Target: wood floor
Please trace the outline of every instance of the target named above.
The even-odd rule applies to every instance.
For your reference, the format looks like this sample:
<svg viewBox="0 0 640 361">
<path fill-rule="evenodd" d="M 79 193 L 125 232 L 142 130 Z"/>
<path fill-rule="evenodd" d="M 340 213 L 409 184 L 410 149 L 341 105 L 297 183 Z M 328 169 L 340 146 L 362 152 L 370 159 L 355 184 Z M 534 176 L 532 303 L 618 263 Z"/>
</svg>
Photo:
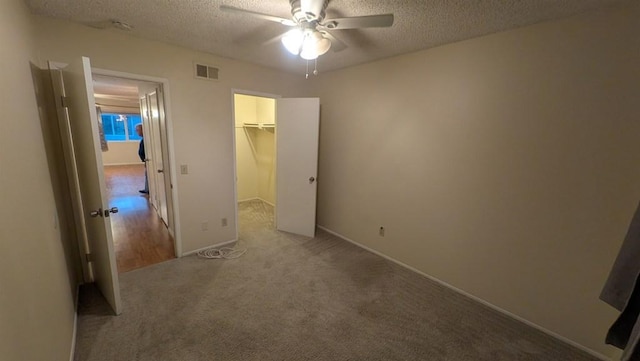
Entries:
<svg viewBox="0 0 640 361">
<path fill-rule="evenodd" d="M 142 194 L 138 191 L 144 188 L 144 165 L 105 166 L 104 171 L 109 203 L 109 207 L 118 207 L 119 213 L 112 215 L 111 220 L 118 272 L 121 273 L 168 260 L 174 258 L 174 242 L 166 227 L 148 200 L 148 196 Z"/>
</svg>

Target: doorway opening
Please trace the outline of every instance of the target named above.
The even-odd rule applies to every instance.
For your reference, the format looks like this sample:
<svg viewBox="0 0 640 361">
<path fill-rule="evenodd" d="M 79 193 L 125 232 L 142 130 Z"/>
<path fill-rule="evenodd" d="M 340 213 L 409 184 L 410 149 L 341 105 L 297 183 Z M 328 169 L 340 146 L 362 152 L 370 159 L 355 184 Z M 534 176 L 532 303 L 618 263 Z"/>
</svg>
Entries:
<svg viewBox="0 0 640 361">
<path fill-rule="evenodd" d="M 163 93 L 161 83 L 93 73 L 94 94 L 98 115 L 104 135 L 104 142 L 102 152 L 103 166 L 108 202 L 119 209 L 118 217 L 112 217 L 111 224 L 118 274 L 175 258 L 176 252 L 170 188 L 168 152 Z M 139 125 L 142 129 L 139 135 L 136 129 Z"/>
<path fill-rule="evenodd" d="M 315 229 L 319 127 L 319 98 L 286 98 L 233 90 L 233 103 L 234 141 L 236 185 L 236 234 L 242 237 L 242 226 L 256 227 L 251 221 L 267 218 L 263 226 L 308 237 L 314 237 Z M 254 217 L 239 217 L 240 211 L 246 211 Z M 263 214 L 253 214 L 257 210 Z"/>
<path fill-rule="evenodd" d="M 237 213 L 236 215 L 239 239 L 243 239 L 243 233 L 250 230 L 265 229 L 275 229 L 274 217 L 276 204 L 276 120 L 275 97 L 262 96 L 238 93 L 234 93 L 233 97 L 234 113 Z"/>
</svg>

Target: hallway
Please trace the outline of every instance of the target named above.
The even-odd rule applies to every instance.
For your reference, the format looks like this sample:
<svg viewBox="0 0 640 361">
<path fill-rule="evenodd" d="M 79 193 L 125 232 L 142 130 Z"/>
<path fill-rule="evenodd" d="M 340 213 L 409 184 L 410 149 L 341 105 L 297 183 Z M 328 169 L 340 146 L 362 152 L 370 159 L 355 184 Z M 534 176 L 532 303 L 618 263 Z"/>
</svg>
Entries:
<svg viewBox="0 0 640 361">
<path fill-rule="evenodd" d="M 111 221 L 117 264 L 118 273 L 122 273 L 139 268 L 158 263 L 174 258 L 174 242 L 166 227 L 148 200 L 148 196 L 138 193 L 144 186 L 144 165 L 132 165 L 105 166 L 104 171 L 109 207 L 118 207 L 119 213 L 112 216 Z"/>
</svg>

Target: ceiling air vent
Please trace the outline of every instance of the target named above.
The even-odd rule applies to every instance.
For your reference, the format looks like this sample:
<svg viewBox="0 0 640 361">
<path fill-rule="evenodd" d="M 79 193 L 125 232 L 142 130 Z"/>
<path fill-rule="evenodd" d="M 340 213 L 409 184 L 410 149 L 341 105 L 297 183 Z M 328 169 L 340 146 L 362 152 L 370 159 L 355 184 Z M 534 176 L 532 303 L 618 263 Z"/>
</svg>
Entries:
<svg viewBox="0 0 640 361">
<path fill-rule="evenodd" d="M 219 79 L 219 69 L 215 67 L 210 66 L 196 63 L 195 66 L 195 77 L 200 79 L 217 80 Z"/>
</svg>

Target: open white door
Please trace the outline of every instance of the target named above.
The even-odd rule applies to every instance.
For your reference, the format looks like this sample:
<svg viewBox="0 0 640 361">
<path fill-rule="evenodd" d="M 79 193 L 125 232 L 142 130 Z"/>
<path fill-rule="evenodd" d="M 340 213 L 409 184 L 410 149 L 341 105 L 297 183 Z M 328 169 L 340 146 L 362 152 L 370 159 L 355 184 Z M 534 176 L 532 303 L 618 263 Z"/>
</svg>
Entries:
<svg viewBox="0 0 640 361">
<path fill-rule="evenodd" d="M 161 209 L 161 216 L 170 230 L 173 226 L 173 200 L 171 191 L 172 187 L 171 174 L 171 165 L 168 153 L 168 145 L 169 143 L 167 131 L 167 114 L 165 110 L 165 94 L 161 84 L 157 89 L 159 124 L 159 134 L 161 145 L 161 151 L 163 162 L 164 189 L 162 189 L 164 196 L 164 201 L 165 207 Z"/>
<path fill-rule="evenodd" d="M 104 179 L 98 120 L 95 103 L 90 63 L 89 58 L 83 57 L 73 62 L 62 70 L 69 117 L 75 154 L 87 236 L 91 253 L 90 257 L 95 283 L 116 314 L 121 314 L 121 304 L 120 293 L 111 228 L 110 217 L 111 213 L 116 213 L 117 209 L 110 209 L 106 203 L 106 188 Z"/>
<path fill-rule="evenodd" d="M 155 184 L 156 188 L 154 194 L 156 201 L 157 209 L 162 220 L 164 221 L 165 225 L 168 225 L 166 190 L 165 177 L 165 163 L 163 157 L 161 142 L 161 124 L 160 120 L 161 112 L 159 106 L 159 98 L 158 89 L 157 89 L 147 95 L 149 100 L 148 104 L 150 113 L 149 122 L 151 132 L 150 137 L 152 148 L 152 152 L 154 160 L 153 163 L 155 167 L 154 171 Z"/>
<path fill-rule="evenodd" d="M 148 97 L 147 94 L 140 96 L 140 105 L 143 129 L 143 140 L 145 148 L 145 165 L 146 179 L 148 183 L 149 199 L 151 204 L 156 210 L 158 209 L 155 192 L 156 188 L 155 181 L 155 170 L 156 168 L 154 164 L 155 158 L 152 151 L 151 142 L 150 114 L 148 103 Z"/>
<path fill-rule="evenodd" d="M 277 179 L 276 202 L 276 229 L 310 237 L 315 235 L 316 218 L 317 172 L 319 129 L 319 98 L 296 98 L 288 99 L 276 99 L 276 175 Z"/>
</svg>

